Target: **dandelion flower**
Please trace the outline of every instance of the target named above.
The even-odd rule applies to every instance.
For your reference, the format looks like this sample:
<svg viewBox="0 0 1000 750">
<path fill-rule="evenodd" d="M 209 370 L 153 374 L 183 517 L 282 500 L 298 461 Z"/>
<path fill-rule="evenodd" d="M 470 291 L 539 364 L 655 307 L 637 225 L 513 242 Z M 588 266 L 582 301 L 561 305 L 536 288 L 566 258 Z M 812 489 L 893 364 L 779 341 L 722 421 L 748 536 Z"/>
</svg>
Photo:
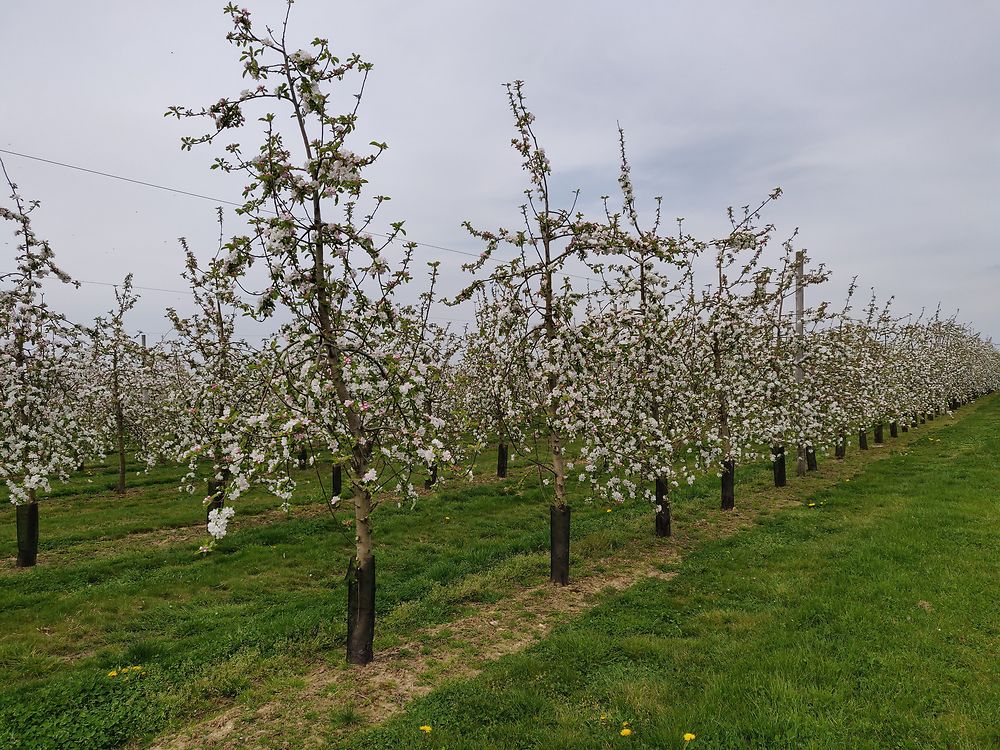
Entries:
<svg viewBox="0 0 1000 750">
<path fill-rule="evenodd" d="M 817 503 L 813 502 L 809 502 L 807 507 L 815 507 Z"/>
<path fill-rule="evenodd" d="M 688 732 L 683 735 L 683 739 L 686 743 L 692 741 L 696 738 L 696 734 Z"/>
<path fill-rule="evenodd" d="M 430 734 L 428 733 L 432 732 L 432 727 L 429 725 L 423 725 L 419 727 L 420 731 L 425 733 L 426 734 Z"/>
<path fill-rule="evenodd" d="M 620 730 L 619 734 L 624 737 L 625 736 L 629 736 L 632 734 L 632 730 L 628 727 L 624 727 L 624 728 Z"/>
</svg>

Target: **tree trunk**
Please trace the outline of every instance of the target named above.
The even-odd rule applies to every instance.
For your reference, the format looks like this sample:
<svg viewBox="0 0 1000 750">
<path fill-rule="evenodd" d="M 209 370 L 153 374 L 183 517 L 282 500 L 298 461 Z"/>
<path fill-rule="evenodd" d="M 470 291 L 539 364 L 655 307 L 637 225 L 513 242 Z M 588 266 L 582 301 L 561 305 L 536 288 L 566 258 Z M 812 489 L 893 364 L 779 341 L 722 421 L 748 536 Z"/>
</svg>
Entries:
<svg viewBox="0 0 1000 750">
<path fill-rule="evenodd" d="M 564 587 L 569 581 L 570 514 L 570 507 L 566 505 L 561 506 L 551 505 L 550 510 L 550 581 Z"/>
<path fill-rule="evenodd" d="M 348 572 L 348 628 L 347 659 L 349 663 L 362 665 L 370 662 L 373 657 L 373 643 L 375 620 L 375 566 L 371 522 L 371 495 L 368 489 L 355 478 L 364 476 L 370 464 L 370 457 L 363 445 L 356 445 L 352 458 L 352 469 L 355 479 L 353 500 L 355 513 L 355 554 Z"/>
<path fill-rule="evenodd" d="M 876 424 L 874 428 L 874 442 L 877 444 L 884 444 L 884 426 L 882 422 Z"/>
<path fill-rule="evenodd" d="M 118 465 L 117 494 L 124 495 L 126 487 L 126 459 L 125 446 L 124 423 L 124 416 L 122 407 L 120 402 L 116 404 L 115 413 L 116 435 L 116 444 L 118 460 Z"/>
<path fill-rule="evenodd" d="M 425 480 L 424 485 L 425 489 L 430 489 L 437 483 L 438 467 L 436 463 L 430 467 L 430 473 L 429 477 Z"/>
<path fill-rule="evenodd" d="M 655 481 L 656 506 L 655 527 L 655 535 L 658 537 L 670 537 L 672 533 L 671 524 L 671 510 L 668 484 L 666 479 L 658 477 Z"/>
<path fill-rule="evenodd" d="M 33 500 L 28 503 L 16 506 L 16 531 L 18 552 L 16 566 L 20 568 L 33 567 L 36 563 L 37 559 L 39 536 L 39 525 L 38 502 Z"/>
<path fill-rule="evenodd" d="M 844 459 L 846 455 L 846 435 L 842 434 L 838 438 L 835 447 L 835 459 Z"/>
<path fill-rule="evenodd" d="M 805 452 L 808 471 L 818 471 L 818 466 L 817 459 L 814 447 L 808 446 Z"/>
<path fill-rule="evenodd" d="M 867 434 L 866 430 L 859 430 L 859 449 L 863 450 L 867 450 L 868 448 Z"/>
<path fill-rule="evenodd" d="M 304 470 L 308 468 L 308 449 L 305 447 L 301 447 L 298 453 L 297 460 L 299 470 Z"/>
<path fill-rule="evenodd" d="M 898 421 L 892 421 L 889 426 L 890 438 L 898 438 Z"/>
<path fill-rule="evenodd" d="M 223 508 L 225 483 L 211 478 L 208 482 L 208 495 L 210 499 L 206 511 L 206 524 L 208 520 L 208 517 L 212 510 L 220 510 Z"/>
<path fill-rule="evenodd" d="M 901 431 L 904 433 L 908 433 L 909 429 L 908 423 L 904 422 L 900 427 Z"/>
<path fill-rule="evenodd" d="M 371 554 L 359 565 L 356 557 L 352 557 L 347 572 L 348 603 L 347 622 L 347 660 L 350 664 L 365 665 L 373 661 L 373 644 L 375 621 L 376 579 L 375 558 Z"/>
<path fill-rule="evenodd" d="M 772 465 L 773 479 L 775 487 L 783 487 L 787 485 L 786 472 L 786 464 L 785 449 L 783 445 L 772 445 L 772 452 L 773 458 Z"/>
<path fill-rule="evenodd" d="M 503 478 L 507 477 L 508 469 L 508 447 L 506 443 L 500 442 L 498 446 L 497 477 L 499 478 Z"/>
<path fill-rule="evenodd" d="M 735 465 L 732 459 L 723 462 L 723 470 L 721 480 L 721 509 L 728 510 L 735 508 L 734 478 L 735 480 Z"/>
<path fill-rule="evenodd" d="M 332 468 L 332 495 L 338 497 L 341 495 L 343 487 L 342 476 L 342 465 L 339 463 L 335 463 Z"/>
</svg>

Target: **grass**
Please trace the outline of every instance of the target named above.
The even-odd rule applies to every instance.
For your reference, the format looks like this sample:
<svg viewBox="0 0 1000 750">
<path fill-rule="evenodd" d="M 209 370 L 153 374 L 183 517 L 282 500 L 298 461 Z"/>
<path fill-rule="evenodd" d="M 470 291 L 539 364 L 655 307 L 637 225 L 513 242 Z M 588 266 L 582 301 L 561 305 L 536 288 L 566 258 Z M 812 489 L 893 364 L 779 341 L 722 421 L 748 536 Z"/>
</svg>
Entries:
<svg viewBox="0 0 1000 750">
<path fill-rule="evenodd" d="M 352 747 L 602 747 L 625 741 L 644 747 L 679 747 L 683 731 L 694 731 L 703 747 L 988 747 L 1000 741 L 986 719 L 997 705 L 997 608 L 981 591 L 997 591 L 997 502 L 985 488 L 997 486 L 997 473 L 980 459 L 997 451 L 1000 399 L 990 399 L 952 427 L 941 422 L 907 437 L 910 452 L 872 463 L 860 477 L 816 495 L 817 507 L 770 513 L 757 528 L 722 542 L 711 540 L 717 489 L 709 477 L 675 499 L 676 522 L 691 547 L 674 581 L 645 581 L 548 634 L 536 647 L 493 663 L 476 679 L 445 684 L 378 729 L 367 729 L 349 696 L 324 721 L 334 739 Z M 177 469 L 158 469 L 125 499 L 108 492 L 111 467 L 97 467 L 42 506 L 42 564 L 34 570 L 0 572 L 0 748 L 136 748 L 232 705 L 252 708 L 302 688 L 302 675 L 318 663 L 340 669 L 344 635 L 344 571 L 351 546 L 350 529 L 324 513 L 314 491 L 306 487 L 290 517 L 265 512 L 275 504 L 261 495 L 247 498 L 228 538 L 206 559 L 193 553 L 201 539 L 173 533 L 199 523 L 203 509 L 189 496 L 176 493 Z M 545 578 L 546 507 L 536 488 L 507 480 L 433 492 L 412 510 L 385 506 L 377 512 L 378 651 L 397 646 L 483 602 L 495 602 Z M 574 572 L 598 569 L 606 557 L 649 542 L 650 510 L 640 505 L 606 510 L 578 490 L 574 500 Z M 769 477 L 765 466 L 740 471 L 738 492 L 764 492 Z M 11 512 L 0 517 L 4 544 L 14 547 Z M 143 665 L 143 672 L 121 678 L 107 674 L 126 665 Z M 799 494 L 824 485 L 811 477 L 797 484 Z M 618 736 L 621 721 L 631 721 L 633 735 Z M 845 464 L 860 465 L 856 451 Z"/>
<path fill-rule="evenodd" d="M 379 728 L 351 736 L 342 746 L 354 748 L 681 748 L 685 731 L 698 735 L 691 748 L 1000 748 L 1000 538 L 999 469 L 991 457 L 1000 452 L 1000 403 L 995 399 L 965 420 L 916 441 L 908 452 L 871 465 L 857 478 L 816 494 L 809 505 L 769 517 L 755 528 L 725 540 L 705 542 L 686 558 L 677 577 L 669 581 L 649 579 L 611 598 L 526 651 L 500 660 L 475 679 L 443 686 Z M 422 738 L 418 725 L 433 725 L 432 736 Z M 626 720 L 633 731 L 627 738 L 618 733 Z"/>
</svg>

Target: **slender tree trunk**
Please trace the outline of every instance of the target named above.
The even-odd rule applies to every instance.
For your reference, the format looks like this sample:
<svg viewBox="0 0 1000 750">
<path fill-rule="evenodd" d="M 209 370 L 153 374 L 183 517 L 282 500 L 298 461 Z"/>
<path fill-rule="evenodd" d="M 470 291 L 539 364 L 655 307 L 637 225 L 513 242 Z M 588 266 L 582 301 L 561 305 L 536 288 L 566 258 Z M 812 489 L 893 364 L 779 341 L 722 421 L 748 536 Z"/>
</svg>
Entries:
<svg viewBox="0 0 1000 750">
<path fill-rule="evenodd" d="M 308 468 L 308 449 L 304 446 L 299 449 L 297 457 L 297 462 L 299 470 L 304 470 Z"/>
<path fill-rule="evenodd" d="M 503 478 L 507 477 L 508 469 L 508 445 L 504 442 L 500 442 L 498 446 L 497 475 L 498 478 Z"/>
<path fill-rule="evenodd" d="M 773 479 L 775 487 L 783 487 L 787 485 L 786 470 L 786 458 L 784 445 L 772 445 L 772 452 L 773 458 L 772 465 Z"/>
<path fill-rule="evenodd" d="M 735 506 L 735 494 L 734 490 L 735 470 L 735 462 L 731 459 L 723 462 L 723 470 L 721 480 L 721 510 L 732 510 Z"/>
<path fill-rule="evenodd" d="M 727 395 L 724 390 L 720 390 L 718 396 L 718 420 L 720 440 L 720 445 L 723 455 L 729 455 L 732 449 L 732 441 L 729 425 L 728 402 Z M 735 505 L 734 482 L 735 467 L 733 459 L 723 460 L 723 470 L 721 480 L 721 509 L 726 510 L 733 509 Z M 722 352 L 717 333 L 713 333 L 713 356 L 715 373 L 720 376 L 722 372 Z M 721 285 L 721 270 L 720 272 L 720 287 Z"/>
<path fill-rule="evenodd" d="M 901 425 L 900 428 L 903 433 L 908 433 L 909 430 L 909 426 L 905 420 Z"/>
<path fill-rule="evenodd" d="M 863 430 L 859 430 L 859 449 L 863 450 L 867 450 L 868 448 L 867 431 L 862 429 Z"/>
<path fill-rule="evenodd" d="M 835 448 L 835 458 L 841 460 L 845 458 L 846 454 L 846 446 L 847 440 L 846 435 L 842 434 L 837 438 Z"/>
<path fill-rule="evenodd" d="M 375 570 L 375 561 L 372 551 L 372 534 L 369 516 L 371 511 L 371 495 L 365 487 L 358 483 L 354 492 L 354 499 L 356 523 L 356 553 L 348 568 L 348 622 L 347 661 L 352 664 L 365 665 L 372 661 L 375 620 L 375 597 L 376 593 Z M 363 451 L 360 447 L 355 450 L 355 458 L 360 460 L 354 471 L 356 476 L 364 476 L 368 463 L 367 457 L 362 457 Z"/>
<path fill-rule="evenodd" d="M 880 422 L 875 425 L 874 430 L 874 442 L 877 444 L 884 444 L 884 426 L 882 422 Z"/>
<path fill-rule="evenodd" d="M 807 471 L 818 471 L 818 464 L 814 446 L 808 446 L 805 452 L 807 467 Z"/>
<path fill-rule="evenodd" d="M 656 478 L 655 483 L 656 506 L 655 527 L 655 533 L 657 537 L 670 537 L 672 533 L 671 524 L 671 508 L 669 494 L 669 488 L 667 480 L 663 478 Z"/>
<path fill-rule="evenodd" d="M 29 502 L 15 507 L 16 521 L 17 543 L 18 550 L 16 566 L 20 568 L 33 567 L 36 563 L 37 559 L 39 536 L 39 519 L 38 504 L 35 498 L 35 494 L 32 489 L 29 493 Z"/>
<path fill-rule="evenodd" d="M 570 508 L 566 501 L 565 482 L 565 463 L 561 438 L 553 429 L 550 438 L 553 455 L 553 465 L 555 476 L 555 501 L 551 508 L 550 515 L 550 580 L 559 585 L 567 585 L 569 581 L 570 512 Z"/>
<path fill-rule="evenodd" d="M 220 481 L 214 478 L 208 480 L 208 493 L 209 501 L 206 510 L 206 524 L 210 515 L 213 510 L 222 510 L 224 503 L 225 481 Z"/>
<path fill-rule="evenodd" d="M 898 438 L 898 433 L 899 427 L 897 421 L 892 421 L 889 426 L 890 438 Z"/>
<path fill-rule="evenodd" d="M 122 406 L 119 400 L 115 406 L 116 447 L 117 451 L 118 463 L 117 494 L 124 495 L 126 487 L 126 462 L 124 416 Z"/>
<path fill-rule="evenodd" d="M 429 489 L 433 487 L 437 482 L 438 474 L 438 467 L 436 463 L 432 464 L 429 470 L 430 474 L 424 483 L 425 489 Z"/>
</svg>

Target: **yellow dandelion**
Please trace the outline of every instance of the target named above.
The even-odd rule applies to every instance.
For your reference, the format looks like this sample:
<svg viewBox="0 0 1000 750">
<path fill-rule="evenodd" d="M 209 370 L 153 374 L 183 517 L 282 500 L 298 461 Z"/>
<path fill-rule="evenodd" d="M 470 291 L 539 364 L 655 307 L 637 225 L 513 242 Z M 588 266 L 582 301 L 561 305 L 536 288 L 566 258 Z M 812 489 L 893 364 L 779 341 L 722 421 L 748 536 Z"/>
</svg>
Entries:
<svg viewBox="0 0 1000 750">
<path fill-rule="evenodd" d="M 683 739 L 686 743 L 692 741 L 696 738 L 696 734 L 688 732 L 683 735 Z"/>
<path fill-rule="evenodd" d="M 118 670 L 113 670 L 108 673 L 108 678 L 113 678 L 117 676 L 118 674 Z"/>
<path fill-rule="evenodd" d="M 432 732 L 432 727 L 429 725 L 423 725 L 419 727 L 420 731 L 425 733 L 426 734 Z"/>
<path fill-rule="evenodd" d="M 606 713 L 601 713 L 600 716 L 600 720 L 602 721 L 606 721 L 607 719 L 608 718 Z"/>
<path fill-rule="evenodd" d="M 809 502 L 807 507 L 815 507 L 817 503 L 813 502 Z"/>
<path fill-rule="evenodd" d="M 607 508 L 606 511 L 606 513 L 611 513 L 612 511 L 612 509 L 611 508 Z"/>
<path fill-rule="evenodd" d="M 619 733 L 622 736 L 629 736 L 632 734 L 632 730 L 630 728 L 626 727 L 622 729 L 621 729 Z"/>
</svg>

